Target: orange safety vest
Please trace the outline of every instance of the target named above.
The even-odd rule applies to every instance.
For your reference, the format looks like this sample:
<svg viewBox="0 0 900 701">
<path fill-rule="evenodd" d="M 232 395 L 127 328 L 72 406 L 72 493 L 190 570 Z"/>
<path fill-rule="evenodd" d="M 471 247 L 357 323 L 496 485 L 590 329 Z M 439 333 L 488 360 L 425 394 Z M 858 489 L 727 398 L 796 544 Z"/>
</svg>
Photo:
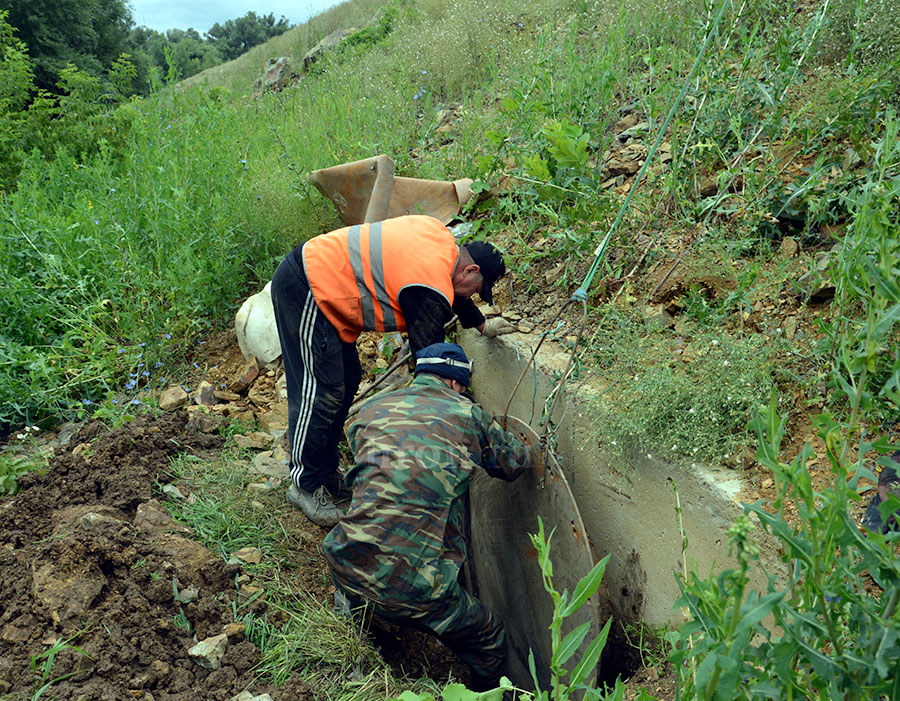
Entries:
<svg viewBox="0 0 900 701">
<path fill-rule="evenodd" d="M 404 288 L 415 285 L 429 288 L 439 293 L 452 305 L 454 298 L 452 278 L 459 255 L 459 250 L 452 233 L 436 218 L 420 215 L 408 215 L 383 221 L 352 226 L 314 237 L 303 246 L 302 253 L 305 272 L 317 306 L 335 327 L 342 341 L 354 342 L 362 331 L 405 331 L 406 324 L 398 302 L 399 294 Z"/>
</svg>

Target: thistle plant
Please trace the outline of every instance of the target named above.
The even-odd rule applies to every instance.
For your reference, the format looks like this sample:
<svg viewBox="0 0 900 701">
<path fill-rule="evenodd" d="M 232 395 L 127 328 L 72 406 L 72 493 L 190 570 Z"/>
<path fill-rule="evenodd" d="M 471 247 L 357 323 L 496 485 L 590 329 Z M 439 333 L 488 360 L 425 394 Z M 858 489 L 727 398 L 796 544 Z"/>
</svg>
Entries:
<svg viewBox="0 0 900 701">
<path fill-rule="evenodd" d="M 862 533 L 849 514 L 850 504 L 861 499 L 859 479 L 875 477 L 862 460 L 864 455 L 894 450 L 886 441 L 857 443 L 859 458 L 853 463 L 846 460 L 851 425 L 827 415 L 816 417 L 815 425 L 826 446 L 833 480 L 828 487 L 816 492 L 807 462 L 813 453 L 808 444 L 788 465 L 779 461 L 787 418 L 778 414 L 776 394 L 751 424 L 759 439 L 758 461 L 774 475 L 777 497 L 770 508 L 762 501 L 744 505 L 744 513 L 729 533 L 739 566 L 703 580 L 695 574 L 681 583 L 682 595 L 675 603 L 690 610 L 691 620 L 667 638 L 673 646 L 672 662 L 679 671 L 685 697 L 706 699 L 805 698 L 897 698 L 900 691 L 900 565 L 895 556 L 898 534 Z M 750 570 L 761 567 L 758 547 L 748 538 L 751 513 L 780 546 L 781 557 L 789 569 L 786 583 L 768 572 L 766 593 L 746 589 Z M 784 506 L 789 500 L 796 509 L 796 519 L 786 520 Z M 889 496 L 887 509 L 900 508 L 900 501 Z"/>
</svg>

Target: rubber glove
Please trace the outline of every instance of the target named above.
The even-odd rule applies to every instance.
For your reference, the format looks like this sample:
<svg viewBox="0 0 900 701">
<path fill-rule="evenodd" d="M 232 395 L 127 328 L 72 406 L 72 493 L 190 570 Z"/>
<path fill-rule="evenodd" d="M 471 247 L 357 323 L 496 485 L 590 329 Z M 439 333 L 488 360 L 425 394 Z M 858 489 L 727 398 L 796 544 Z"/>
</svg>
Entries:
<svg viewBox="0 0 900 701">
<path fill-rule="evenodd" d="M 485 321 L 482 333 L 486 338 L 494 338 L 499 335 L 507 334 L 516 331 L 516 327 L 510 322 L 502 317 L 494 317 Z"/>
</svg>

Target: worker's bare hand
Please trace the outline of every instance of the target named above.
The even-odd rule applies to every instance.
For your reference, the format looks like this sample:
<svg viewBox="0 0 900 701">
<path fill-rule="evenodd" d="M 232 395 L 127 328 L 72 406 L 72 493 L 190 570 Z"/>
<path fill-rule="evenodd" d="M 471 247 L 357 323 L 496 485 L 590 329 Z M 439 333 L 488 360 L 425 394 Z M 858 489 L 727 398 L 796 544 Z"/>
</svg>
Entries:
<svg viewBox="0 0 900 701">
<path fill-rule="evenodd" d="M 485 321 L 482 333 L 486 337 L 491 338 L 516 331 L 516 327 L 510 322 L 502 317 L 495 317 Z"/>
</svg>

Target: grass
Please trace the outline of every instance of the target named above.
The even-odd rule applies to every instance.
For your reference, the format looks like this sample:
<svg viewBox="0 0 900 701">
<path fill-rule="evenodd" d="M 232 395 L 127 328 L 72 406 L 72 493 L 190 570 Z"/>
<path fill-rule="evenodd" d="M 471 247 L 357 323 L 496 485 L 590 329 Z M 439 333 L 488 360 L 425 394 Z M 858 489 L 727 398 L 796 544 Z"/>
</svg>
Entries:
<svg viewBox="0 0 900 701">
<path fill-rule="evenodd" d="M 225 448 L 216 461 L 205 461 L 190 455 L 182 455 L 173 460 L 171 467 L 180 487 L 193 493 L 193 499 L 165 502 L 175 518 L 193 528 L 197 540 L 226 560 L 238 549 L 250 546 L 259 548 L 264 556 L 260 564 L 244 564 L 242 570 L 253 577 L 253 583 L 262 590 L 248 597 L 239 596 L 231 605 L 234 620 L 244 623 L 246 639 L 258 646 L 263 655 L 256 672 L 266 682 L 282 685 L 294 675 L 327 698 L 368 700 L 396 696 L 405 688 L 428 690 L 434 686 L 430 680 L 398 680 L 384 663 L 358 623 L 349 621 L 333 612 L 329 603 L 299 588 L 293 576 L 299 566 L 301 539 L 285 511 L 282 492 L 278 490 L 271 496 L 250 497 L 245 488 L 248 481 L 245 465 L 239 460 L 239 453 Z M 265 614 L 254 613 L 252 603 L 263 596 L 268 606 Z M 181 613 L 176 618 L 176 625 L 189 626 L 187 619 Z M 259 508 L 250 502 L 254 498 L 265 500 L 265 508 Z"/>
<path fill-rule="evenodd" d="M 605 157 L 619 146 L 610 129 L 627 111 L 637 115 L 654 138 L 696 56 L 719 5 L 689 0 L 539 0 L 535 3 L 426 0 L 357 0 L 339 5 L 232 62 L 141 100 L 126 101 L 109 111 L 75 91 L 50 119 L 14 123 L 46 137 L 43 148 L 13 153 L 18 180 L 0 194 L 0 433 L 94 415 L 116 421 L 175 379 L 205 334 L 230 323 L 243 298 L 268 280 L 284 253 L 301 241 L 340 225 L 333 207 L 304 178 L 310 170 L 387 152 L 403 176 L 443 179 L 471 176 L 483 190 L 505 179 L 507 191 L 468 210 L 480 237 L 504 241 L 515 271 L 528 280 L 541 263 L 568 263 L 559 287 L 573 287 L 619 208 L 620 195 L 603 186 Z M 900 167 L 895 113 L 898 91 L 896 1 L 821 0 L 797 13 L 795 3 L 750 1 L 732 4 L 665 137 L 673 160 L 650 167 L 599 271 L 611 291 L 591 311 L 592 340 L 581 359 L 607 378 L 608 392 L 595 403 L 599 439 L 627 450 L 659 450 L 726 463 L 753 439 L 744 427 L 770 386 L 810 389 L 837 414 L 850 415 L 847 432 L 887 428 L 898 407 L 897 265 L 900 254 L 896 208 Z M 176 515 L 224 557 L 247 544 L 262 548 L 267 558 L 253 571 L 291 620 L 281 631 L 244 616 L 266 656 L 270 678 L 283 674 L 288 651 L 298 651 L 306 674 L 333 693 L 369 698 L 398 688 L 377 660 L 351 680 L 352 654 L 370 659 L 358 640 L 310 640 L 303 624 L 339 635 L 341 625 L 317 602 L 280 597 L 296 546 L 275 509 L 248 509 L 244 478 L 230 449 L 218 464 L 182 458 L 172 468 L 198 488 L 195 502 L 173 504 Z M 829 273 L 837 287 L 836 303 L 818 317 L 825 340 L 802 346 L 779 340 L 765 345 L 729 322 L 763 299 L 783 295 L 794 271 L 776 258 L 784 236 L 795 236 L 806 249 L 837 246 Z M 669 265 L 688 246 L 683 270 L 694 279 L 708 266 L 735 286 L 720 297 L 697 285 L 682 293 L 682 324 L 693 340 L 680 354 L 672 331 L 645 328 L 640 320 L 647 293 L 625 279 L 629 271 Z M 330 31 L 348 26 L 362 30 L 288 89 L 251 100 L 247 94 L 269 56 L 285 55 L 301 66 L 303 55 Z M 16 474 L 38 465 L 18 457 L 0 459 L 0 489 L 12 490 Z M 462 107 L 447 140 L 435 136 L 437 111 L 452 102 Z M 10 141 L 10 121 L 0 132 L 4 149 Z"/>
<path fill-rule="evenodd" d="M 185 454 L 173 461 L 172 471 L 196 489 L 195 498 L 190 501 L 168 502 L 175 518 L 194 529 L 196 537 L 224 559 L 228 559 L 232 553 L 245 547 L 257 547 L 263 552 L 263 561 L 257 565 L 245 565 L 255 575 L 264 575 L 267 568 L 290 569 L 293 557 L 292 547 L 297 541 L 286 531 L 280 516 L 280 510 L 249 508 L 246 486 L 249 482 L 244 461 L 239 461 L 238 452 L 225 450 L 217 461 L 210 463 Z"/>
<path fill-rule="evenodd" d="M 503 173 L 520 177 L 519 186 L 487 210 L 480 236 L 510 225 L 564 234 L 563 256 L 590 256 L 598 223 L 609 219 L 617 206 L 600 184 L 599 158 L 610 145 L 609 127 L 627 105 L 658 126 L 702 38 L 708 9 L 688 0 L 641 4 L 545 0 L 527 9 L 508 3 L 418 1 L 389 3 L 374 26 L 375 2 L 345 3 L 208 74 L 197 76 L 188 90 L 169 89 L 116 110 L 117 140 L 82 153 L 84 139 L 63 140 L 52 156 L 27 156 L 17 187 L 0 198 L 0 246 L 5 284 L 2 309 L 10 331 L 0 341 L 0 425 L 49 422 L 113 391 L 125 402 L 162 386 L 202 333 L 230 318 L 245 295 L 269 279 L 280 257 L 297 242 L 340 224 L 332 208 L 303 178 L 311 169 L 389 152 L 403 175 L 444 179 L 468 175 L 491 184 Z M 861 120 L 876 120 L 890 85 L 868 82 L 868 65 L 828 51 L 828 64 L 819 61 L 821 43 L 835 31 L 830 15 L 785 20 L 778 6 L 745 2 L 743 14 L 731 9 L 700 76 L 671 130 L 672 167 L 634 201 L 637 212 L 674 204 L 679 218 L 733 217 L 743 239 L 758 239 L 770 217 L 783 208 L 779 167 L 754 136 L 800 143 L 820 153 L 816 173 L 829 172 L 840 136 Z M 324 59 L 294 87 L 248 102 L 243 98 L 268 55 L 286 54 L 297 62 L 317 40 L 335 28 L 382 26 Z M 848 183 L 846 176 L 821 194 L 808 176 L 790 206 L 805 217 L 806 230 L 834 216 Z M 727 177 L 743 177 L 745 191 L 700 201 L 691 193 L 702 174 L 726 166 Z M 434 114 L 449 101 L 464 106 L 449 144 L 434 141 Z M 873 47 L 871 22 L 859 41 Z M 563 156 L 578 142 L 582 153 L 573 160 Z M 831 78 L 817 81 L 819 65 Z M 628 249 L 628 232 L 616 243 Z"/>
<path fill-rule="evenodd" d="M 749 442 L 744 430 L 760 403 L 765 402 L 772 381 L 770 355 L 776 351 L 762 339 L 724 336 L 712 330 L 696 327 L 689 348 L 668 331 L 642 337 L 636 334 L 630 339 L 606 340 L 598 353 L 608 360 L 600 380 L 607 378 L 608 389 L 593 400 L 591 412 L 597 438 L 612 455 L 626 458 L 633 450 L 677 460 L 687 459 L 722 464 L 736 464 Z"/>
</svg>

